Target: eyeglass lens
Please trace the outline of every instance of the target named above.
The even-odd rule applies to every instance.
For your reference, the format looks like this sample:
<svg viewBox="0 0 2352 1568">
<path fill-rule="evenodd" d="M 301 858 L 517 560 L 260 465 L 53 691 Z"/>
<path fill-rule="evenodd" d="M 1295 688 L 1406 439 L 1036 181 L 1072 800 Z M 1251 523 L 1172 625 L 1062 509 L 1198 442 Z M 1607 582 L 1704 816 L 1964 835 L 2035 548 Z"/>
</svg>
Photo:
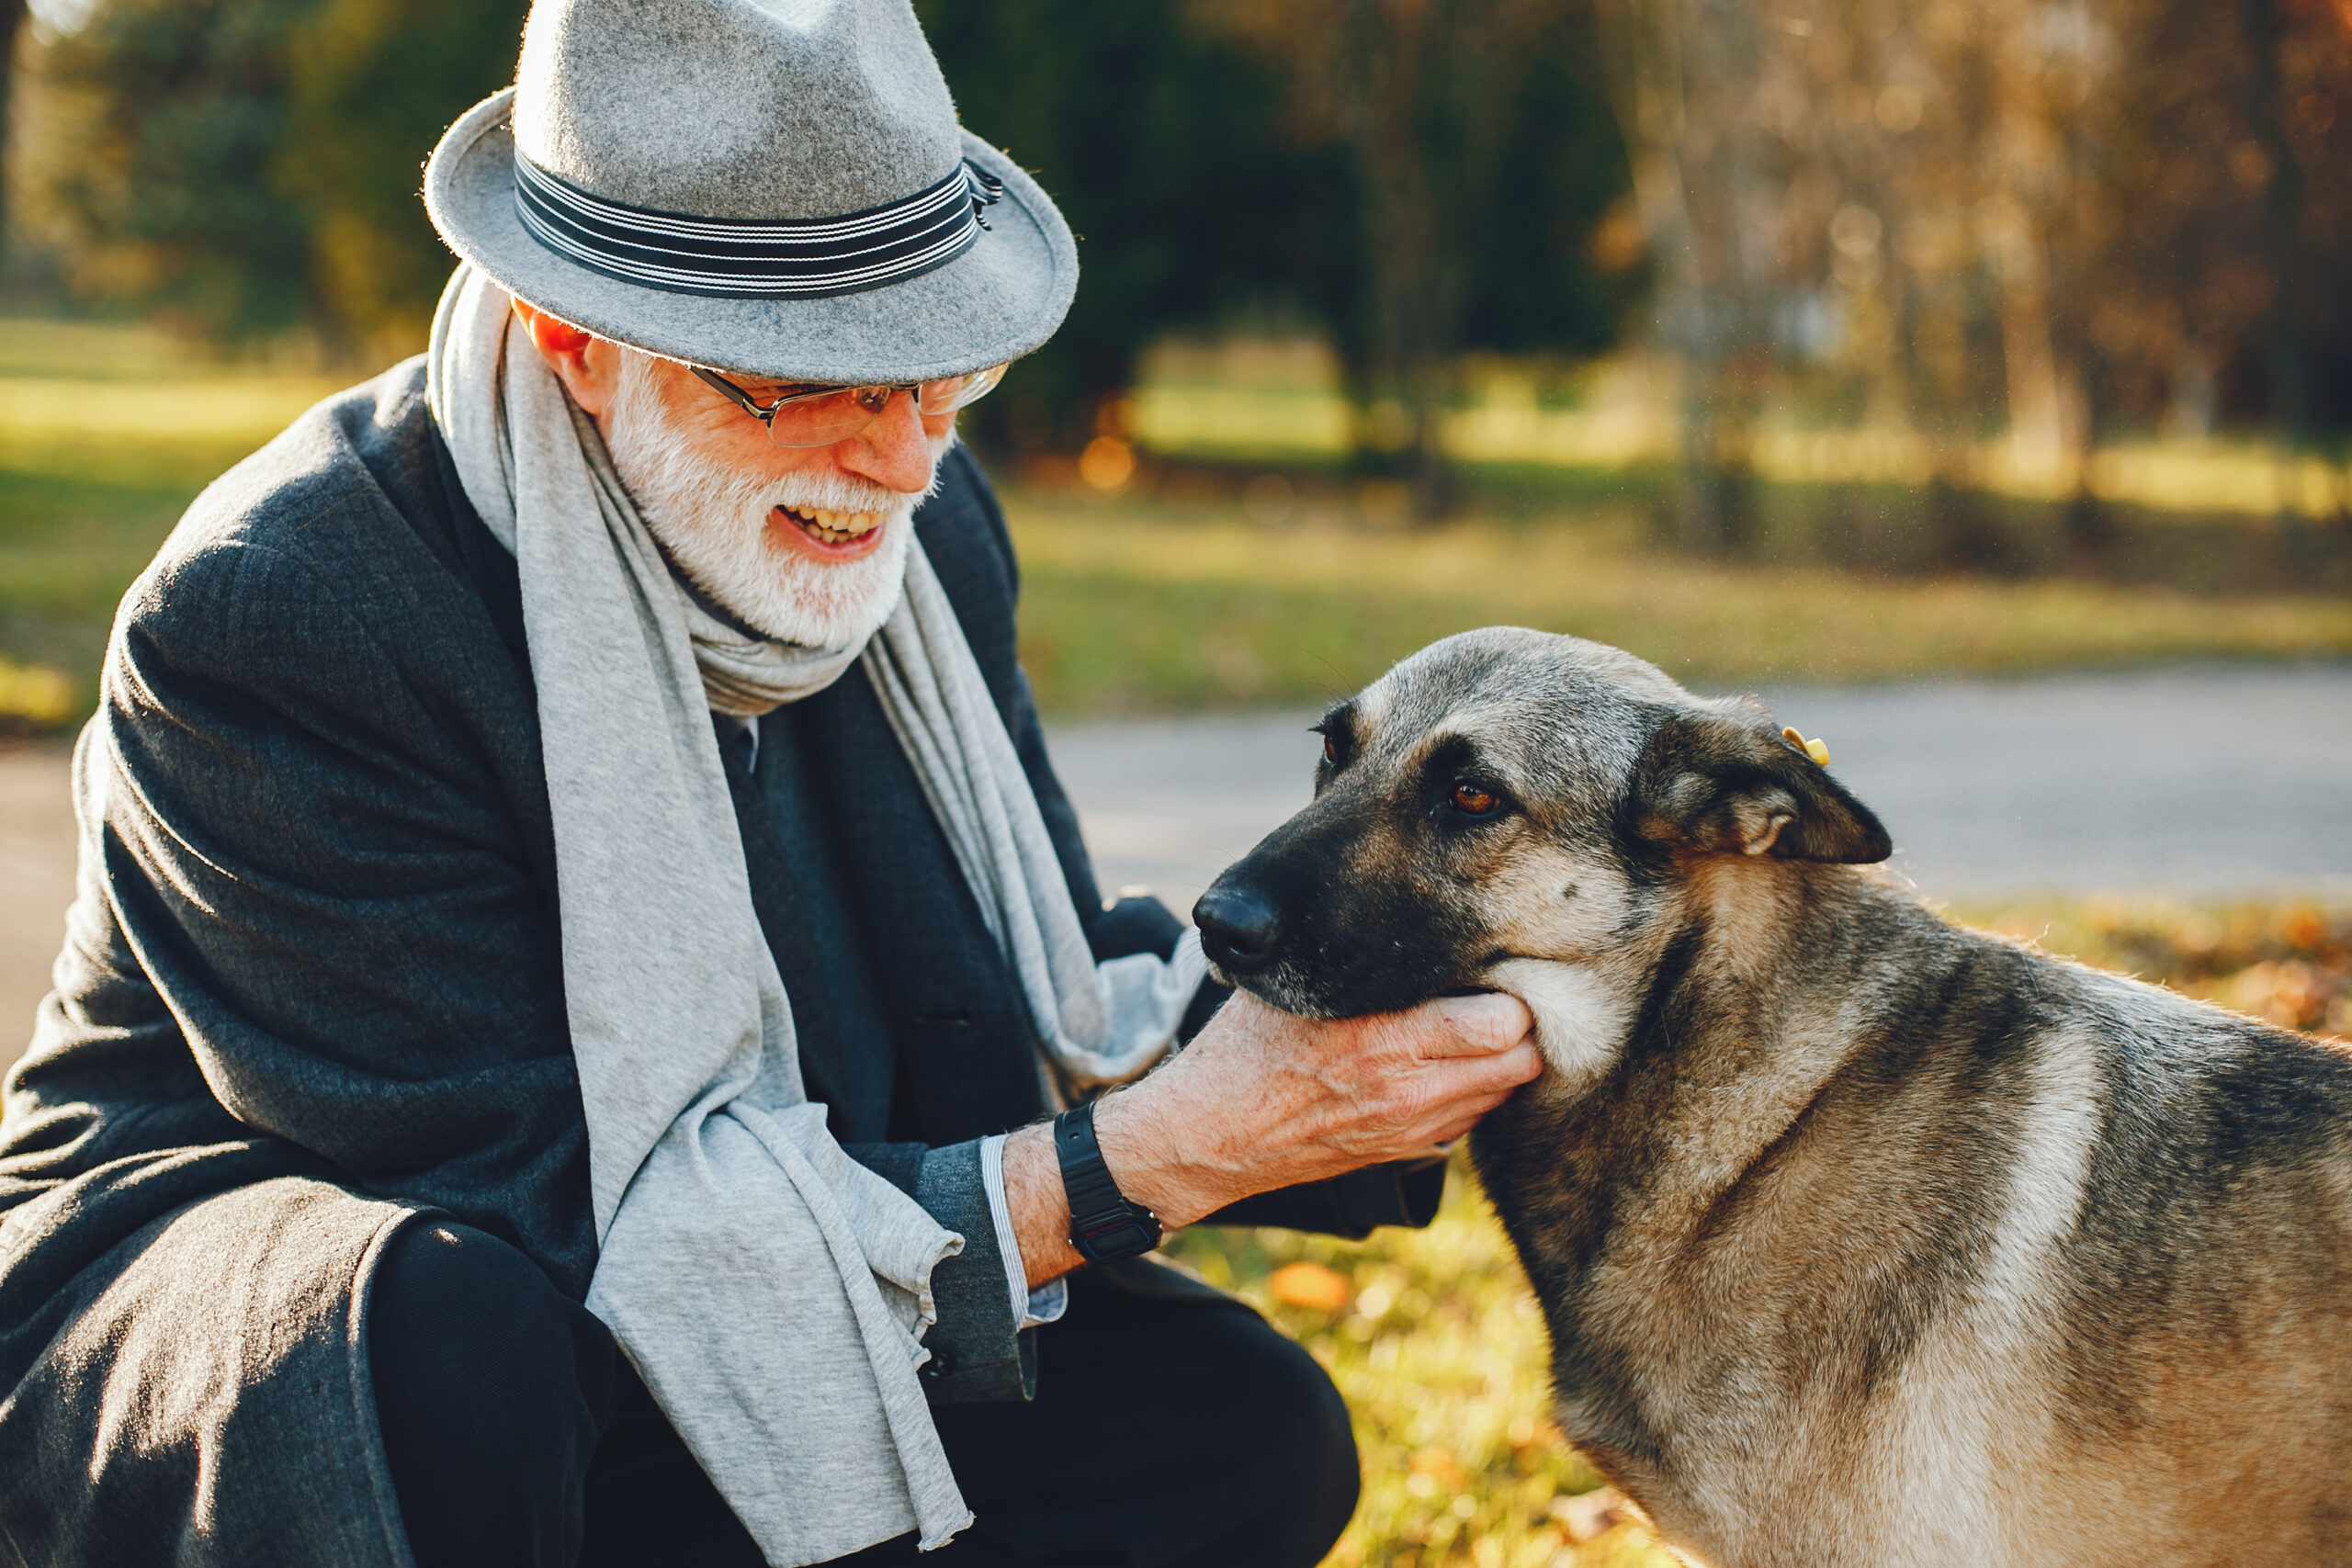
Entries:
<svg viewBox="0 0 2352 1568">
<path fill-rule="evenodd" d="M 842 389 L 818 396 L 797 398 L 777 404 L 767 422 L 771 439 L 777 445 L 795 447 L 830 445 L 857 435 L 883 412 L 900 388 L 864 387 Z M 925 417 L 937 417 L 965 407 L 995 387 L 1003 376 L 1005 367 L 995 367 L 960 376 L 926 382 L 913 389 L 918 410 Z"/>
</svg>

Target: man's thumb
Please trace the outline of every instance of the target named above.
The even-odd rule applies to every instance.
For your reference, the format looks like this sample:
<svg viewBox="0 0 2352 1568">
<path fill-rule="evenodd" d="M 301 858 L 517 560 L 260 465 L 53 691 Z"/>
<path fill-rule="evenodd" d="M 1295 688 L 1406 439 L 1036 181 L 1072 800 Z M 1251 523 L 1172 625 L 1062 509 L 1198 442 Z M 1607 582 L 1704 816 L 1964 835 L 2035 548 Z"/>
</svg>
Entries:
<svg viewBox="0 0 2352 1568">
<path fill-rule="evenodd" d="M 1474 1053 L 1495 1053 L 1506 1050 L 1524 1038 L 1532 1027 L 1532 1018 L 1525 1003 L 1516 997 L 1496 991 L 1442 998 L 1431 1005 L 1445 1032 L 1457 1040 L 1464 1050 Z"/>
</svg>

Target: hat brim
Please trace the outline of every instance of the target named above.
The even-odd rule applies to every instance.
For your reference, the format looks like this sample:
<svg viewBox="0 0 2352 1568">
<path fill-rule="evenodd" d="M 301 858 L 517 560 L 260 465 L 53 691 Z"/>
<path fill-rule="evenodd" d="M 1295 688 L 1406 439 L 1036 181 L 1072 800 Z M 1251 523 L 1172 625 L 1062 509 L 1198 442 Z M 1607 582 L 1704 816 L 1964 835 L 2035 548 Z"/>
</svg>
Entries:
<svg viewBox="0 0 2352 1568">
<path fill-rule="evenodd" d="M 1041 346 L 1059 325 L 1074 297 L 1078 270 L 1074 239 L 1050 198 L 1012 161 L 966 130 L 962 135 L 966 157 L 1003 184 L 1002 198 L 984 213 L 989 226 L 962 255 L 932 271 L 865 292 L 812 299 L 735 299 L 673 293 L 627 282 L 583 268 L 538 243 L 523 226 L 515 209 L 510 88 L 477 105 L 447 131 L 425 167 L 424 197 L 429 216 L 450 248 L 520 299 L 592 333 L 668 357 L 763 378 L 840 384 L 906 383 L 956 375 L 1011 361 Z"/>
</svg>

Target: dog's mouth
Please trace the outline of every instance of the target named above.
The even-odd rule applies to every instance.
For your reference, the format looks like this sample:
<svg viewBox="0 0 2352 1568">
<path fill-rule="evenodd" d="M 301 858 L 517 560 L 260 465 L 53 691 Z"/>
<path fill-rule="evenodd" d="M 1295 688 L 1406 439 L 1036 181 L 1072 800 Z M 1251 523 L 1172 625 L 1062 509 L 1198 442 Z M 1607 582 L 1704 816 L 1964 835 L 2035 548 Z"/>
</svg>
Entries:
<svg viewBox="0 0 2352 1568">
<path fill-rule="evenodd" d="M 793 524 L 809 537 L 824 544 L 842 545 L 861 538 L 884 524 L 890 513 L 876 512 L 852 512 L 816 508 L 802 509 L 780 505 L 774 509 L 776 514 Z"/>
</svg>

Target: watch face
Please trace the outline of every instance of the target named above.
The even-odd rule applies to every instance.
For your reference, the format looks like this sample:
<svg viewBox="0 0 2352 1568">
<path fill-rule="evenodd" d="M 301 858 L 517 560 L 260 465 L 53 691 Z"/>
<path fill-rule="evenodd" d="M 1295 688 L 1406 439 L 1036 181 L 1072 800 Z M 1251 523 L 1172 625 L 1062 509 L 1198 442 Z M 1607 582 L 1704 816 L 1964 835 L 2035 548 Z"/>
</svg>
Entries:
<svg viewBox="0 0 2352 1568">
<path fill-rule="evenodd" d="M 1160 1240 L 1161 1227 L 1149 1214 L 1101 1215 L 1073 1236 L 1073 1244 L 1082 1255 L 1098 1261 L 1127 1257 L 1148 1251 Z"/>
</svg>

